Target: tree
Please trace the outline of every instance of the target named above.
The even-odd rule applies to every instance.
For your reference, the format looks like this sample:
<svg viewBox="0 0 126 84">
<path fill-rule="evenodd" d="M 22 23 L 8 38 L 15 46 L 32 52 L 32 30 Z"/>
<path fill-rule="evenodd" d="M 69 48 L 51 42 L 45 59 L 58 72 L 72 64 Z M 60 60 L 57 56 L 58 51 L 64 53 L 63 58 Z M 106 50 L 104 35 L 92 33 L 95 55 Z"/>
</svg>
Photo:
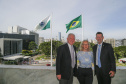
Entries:
<svg viewBox="0 0 126 84">
<path fill-rule="evenodd" d="M 32 40 L 29 44 L 28 48 L 31 50 L 36 50 L 37 48 L 37 44 L 33 41 Z"/>
<path fill-rule="evenodd" d="M 119 60 L 117 59 L 126 57 L 126 46 L 118 46 L 120 47 L 115 47 L 114 50 L 114 52 L 116 60 Z"/>
<path fill-rule="evenodd" d="M 76 47 L 76 51 L 78 51 L 80 47 L 80 43 L 82 42 L 75 42 L 74 45 Z"/>
<path fill-rule="evenodd" d="M 57 52 L 57 48 L 63 44 L 61 41 L 52 41 L 52 43 L 53 55 L 55 55 L 56 57 Z"/>
<path fill-rule="evenodd" d="M 91 51 L 92 49 L 95 44 L 94 43 L 90 43 L 90 47 Z"/>
<path fill-rule="evenodd" d="M 46 55 L 50 55 L 51 51 L 51 41 L 47 42 L 45 42 L 40 44 L 39 46 L 39 50 L 40 50 Z M 60 42 L 61 41 L 52 41 L 52 54 L 55 55 L 56 55 L 57 51 L 57 48 L 64 43 Z"/>
<path fill-rule="evenodd" d="M 50 55 L 51 43 L 49 42 L 43 42 L 45 43 L 41 43 L 39 46 L 39 50 L 40 50 L 46 55 Z"/>
</svg>

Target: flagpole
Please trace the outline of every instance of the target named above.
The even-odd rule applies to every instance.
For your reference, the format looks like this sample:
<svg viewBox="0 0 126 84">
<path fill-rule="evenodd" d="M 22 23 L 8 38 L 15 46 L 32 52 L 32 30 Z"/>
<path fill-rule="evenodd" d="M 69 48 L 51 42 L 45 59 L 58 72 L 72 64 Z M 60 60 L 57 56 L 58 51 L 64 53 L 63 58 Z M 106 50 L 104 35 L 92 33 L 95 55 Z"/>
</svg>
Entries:
<svg viewBox="0 0 126 84">
<path fill-rule="evenodd" d="M 51 19 L 51 67 L 52 65 L 52 14 L 51 17 L 50 21 Z"/>
<path fill-rule="evenodd" d="M 82 18 L 82 42 L 83 40 L 83 34 L 84 36 L 83 31 L 83 15 Z"/>
</svg>

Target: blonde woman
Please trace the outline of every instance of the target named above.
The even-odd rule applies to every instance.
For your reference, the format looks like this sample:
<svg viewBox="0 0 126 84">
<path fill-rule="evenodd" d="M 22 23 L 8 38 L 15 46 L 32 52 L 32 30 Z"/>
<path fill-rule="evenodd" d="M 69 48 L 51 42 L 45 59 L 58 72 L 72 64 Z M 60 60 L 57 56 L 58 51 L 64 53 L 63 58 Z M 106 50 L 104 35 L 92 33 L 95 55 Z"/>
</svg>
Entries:
<svg viewBox="0 0 126 84">
<path fill-rule="evenodd" d="M 78 77 L 77 77 L 79 81 L 80 84 L 92 84 L 93 80 L 93 73 L 92 69 L 93 57 L 93 53 L 94 52 L 90 51 L 90 46 L 88 41 L 86 40 L 85 40 L 81 43 L 80 47 L 80 51 L 78 51 L 77 56 L 78 61 L 79 60 L 78 75 Z"/>
</svg>

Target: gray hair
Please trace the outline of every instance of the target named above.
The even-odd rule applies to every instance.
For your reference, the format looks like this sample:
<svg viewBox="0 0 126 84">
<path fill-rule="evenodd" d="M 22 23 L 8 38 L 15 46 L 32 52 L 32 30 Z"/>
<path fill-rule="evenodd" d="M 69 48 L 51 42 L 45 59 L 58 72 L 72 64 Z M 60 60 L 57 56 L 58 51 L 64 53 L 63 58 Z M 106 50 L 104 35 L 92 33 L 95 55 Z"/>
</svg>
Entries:
<svg viewBox="0 0 126 84">
<path fill-rule="evenodd" d="M 69 33 L 67 37 L 67 38 L 71 35 L 75 36 L 74 37 L 76 36 L 72 33 Z"/>
</svg>

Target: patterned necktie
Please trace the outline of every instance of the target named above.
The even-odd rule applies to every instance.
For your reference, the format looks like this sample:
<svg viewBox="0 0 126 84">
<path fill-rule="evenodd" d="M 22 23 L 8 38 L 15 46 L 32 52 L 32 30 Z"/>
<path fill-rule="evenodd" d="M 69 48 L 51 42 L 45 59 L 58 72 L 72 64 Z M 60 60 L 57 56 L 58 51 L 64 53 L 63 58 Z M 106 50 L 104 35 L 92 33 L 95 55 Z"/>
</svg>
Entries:
<svg viewBox="0 0 126 84">
<path fill-rule="evenodd" d="M 75 61 L 74 56 L 74 50 L 72 45 L 71 48 L 71 59 L 72 63 L 71 61 L 72 67 L 73 69 L 75 64 L 74 59 Z"/>
<path fill-rule="evenodd" d="M 100 69 L 101 65 L 100 57 L 101 49 L 101 45 L 98 45 L 98 66 Z"/>
</svg>

